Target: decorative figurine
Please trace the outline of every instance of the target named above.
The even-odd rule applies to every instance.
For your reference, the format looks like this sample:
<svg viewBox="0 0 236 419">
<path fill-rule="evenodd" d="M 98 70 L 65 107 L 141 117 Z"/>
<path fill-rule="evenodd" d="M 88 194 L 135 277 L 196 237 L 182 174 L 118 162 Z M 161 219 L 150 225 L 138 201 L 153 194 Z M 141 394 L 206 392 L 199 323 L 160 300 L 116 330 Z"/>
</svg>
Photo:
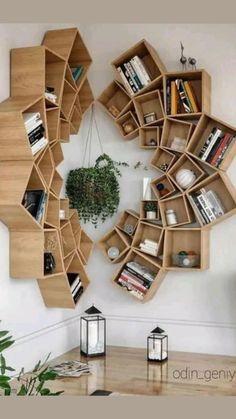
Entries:
<svg viewBox="0 0 236 419">
<path fill-rule="evenodd" d="M 151 138 L 152 139 L 149 139 L 146 143 L 147 146 L 157 146 L 157 141 L 155 139 Z"/>
<path fill-rule="evenodd" d="M 185 71 L 186 69 L 187 62 L 187 58 L 183 55 L 184 47 L 182 43 L 183 42 L 180 42 L 181 48 L 181 55 L 180 62 L 182 65 L 182 70 Z"/>
<path fill-rule="evenodd" d="M 189 65 L 191 65 L 191 70 L 196 70 L 196 59 L 192 57 L 189 57 L 188 60 Z"/>
<path fill-rule="evenodd" d="M 134 131 L 135 128 L 133 124 L 131 123 L 125 123 L 123 126 L 123 127 L 125 134 L 129 134 L 130 133 L 133 131 Z"/>
</svg>

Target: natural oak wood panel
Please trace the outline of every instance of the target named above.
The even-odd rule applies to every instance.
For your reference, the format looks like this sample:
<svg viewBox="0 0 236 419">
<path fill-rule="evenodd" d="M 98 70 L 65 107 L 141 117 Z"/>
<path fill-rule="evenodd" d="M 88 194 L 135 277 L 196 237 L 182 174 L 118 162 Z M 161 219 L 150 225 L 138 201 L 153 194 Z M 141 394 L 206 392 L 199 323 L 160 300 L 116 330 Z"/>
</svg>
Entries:
<svg viewBox="0 0 236 419">
<path fill-rule="evenodd" d="M 51 108 L 46 110 L 47 123 L 48 131 L 48 139 L 50 143 L 51 143 L 58 140 L 59 138 L 59 134 L 60 114 L 60 109 L 58 108 Z"/>
<path fill-rule="evenodd" d="M 64 157 L 62 147 L 59 141 L 53 143 L 50 148 L 51 148 L 52 158 L 53 156 L 54 167 L 57 167 L 64 159 Z"/>
<path fill-rule="evenodd" d="M 127 112 L 132 107 L 132 103 L 131 99 L 129 95 L 124 88 L 122 84 L 115 80 L 110 83 L 107 87 L 100 95 L 97 99 L 97 101 L 110 116 L 115 119 L 121 116 L 122 114 Z M 112 106 L 117 110 L 117 114 L 112 114 Z"/>
<path fill-rule="evenodd" d="M 116 227 L 113 229 L 104 236 L 101 238 L 97 244 L 100 249 L 105 257 L 113 264 L 122 262 L 124 259 L 130 247 L 129 242 L 126 235 L 121 231 L 117 228 Z M 120 252 L 118 256 L 114 259 L 111 259 L 108 255 L 108 249 L 113 246 L 118 248 Z"/>
<path fill-rule="evenodd" d="M 162 173 L 167 173 L 177 158 L 175 154 L 162 147 L 158 147 L 155 153 L 154 153 L 150 163 L 152 167 L 159 170 Z"/>
<path fill-rule="evenodd" d="M 79 91 L 78 95 L 80 103 L 80 106 L 82 114 L 84 114 L 90 106 L 91 105 L 93 104 L 94 100 L 94 96 L 92 91 L 91 86 L 87 78 L 86 78 L 80 88 Z"/>
<path fill-rule="evenodd" d="M 173 153 L 176 149 L 172 148 L 172 143 L 175 137 L 181 138 L 181 139 L 186 141 L 186 147 L 188 143 L 192 134 L 194 127 L 195 126 L 191 123 L 186 121 L 181 121 L 177 119 L 171 118 L 166 118 L 164 122 L 163 127 L 160 145 L 165 148 L 170 149 Z"/>
<path fill-rule="evenodd" d="M 160 134 L 160 127 L 156 126 L 158 127 L 143 127 L 139 129 L 139 146 L 140 148 L 149 149 L 156 149 L 159 144 Z M 153 140 L 157 143 L 153 145 L 152 145 L 148 143 L 152 140 Z"/>
<path fill-rule="evenodd" d="M 124 114 L 115 121 L 115 124 L 118 128 L 123 138 L 127 140 L 131 140 L 137 137 L 139 132 L 139 125 L 137 120 L 133 112 L 132 111 L 128 111 L 128 112 Z M 128 124 L 132 126 L 133 128 L 133 130 L 131 132 L 127 133 L 124 131 L 124 125 L 125 125 Z"/>
<path fill-rule="evenodd" d="M 79 240 L 78 251 L 80 256 L 82 260 L 85 265 L 87 264 L 93 248 L 93 242 L 92 240 L 86 232 L 82 229 L 81 228 L 79 235 Z"/>
<path fill-rule="evenodd" d="M 164 115 L 164 109 L 163 107 L 161 95 L 159 90 L 155 90 L 141 95 L 136 96 L 134 100 L 134 104 L 136 112 L 138 117 L 139 123 L 141 127 L 145 126 L 154 125 L 161 123 L 162 124 L 163 123 Z M 145 115 L 150 113 L 154 113 L 155 117 L 154 121 L 150 122 L 146 122 L 145 119 Z"/>
</svg>

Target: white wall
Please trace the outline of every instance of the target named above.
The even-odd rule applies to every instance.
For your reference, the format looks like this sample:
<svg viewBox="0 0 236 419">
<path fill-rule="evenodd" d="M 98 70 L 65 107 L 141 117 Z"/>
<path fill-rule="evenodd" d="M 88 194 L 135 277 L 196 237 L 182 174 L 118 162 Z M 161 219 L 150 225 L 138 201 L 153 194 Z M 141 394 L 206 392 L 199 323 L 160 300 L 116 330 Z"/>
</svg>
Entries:
<svg viewBox="0 0 236 419">
<path fill-rule="evenodd" d="M 14 280 L 9 278 L 8 257 L 8 233 L 6 227 L 1 224 L 0 235 L 1 250 L 0 255 L 1 276 L 0 313 L 4 326 L 10 328 L 19 339 L 18 344 L 8 355 L 18 364 L 22 360 L 22 348 L 24 348 L 24 361 L 28 365 L 41 354 L 52 351 L 54 356 L 67 348 L 75 346 L 78 341 L 78 317 L 81 311 L 93 302 L 108 316 L 108 340 L 109 344 L 145 346 L 147 332 L 158 323 L 169 332 L 170 349 L 201 352 L 230 354 L 235 355 L 236 349 L 236 310 L 235 306 L 236 278 L 234 238 L 236 230 L 236 217 L 232 218 L 214 227 L 211 234 L 210 268 L 207 272 L 177 273 L 168 273 L 163 283 L 153 300 L 143 305 L 115 287 L 111 282 L 112 275 L 117 268 L 108 263 L 96 248 L 87 269 L 91 279 L 91 284 L 81 301 L 81 306 L 75 311 L 45 308 L 34 280 Z M 127 25 L 92 24 L 88 25 L 78 25 L 93 58 L 93 63 L 89 77 L 96 97 L 114 77 L 109 62 L 125 49 L 145 37 L 157 50 L 168 69 L 173 70 L 179 68 L 179 40 L 183 42 L 187 56 L 192 55 L 197 58 L 198 67 L 206 69 L 212 75 L 212 114 L 234 125 L 236 120 L 235 96 L 236 88 L 235 70 L 236 66 L 236 52 L 234 44 L 236 25 L 205 25 L 131 24 Z M 9 73 L 9 49 L 14 47 L 40 44 L 44 30 L 60 25 L 1 24 L 0 29 L 0 46 L 2 59 L 0 63 L 0 100 L 8 97 Z M 147 163 L 151 156 L 149 151 L 139 150 L 137 140 L 124 142 L 110 119 L 101 109 L 97 107 L 97 117 L 105 151 L 117 160 L 125 160 L 132 164 L 140 160 Z M 126 208 L 138 209 L 141 196 L 141 182 L 143 175 L 148 173 L 141 170 L 122 169 L 123 176 L 120 182 L 121 190 L 121 198 L 119 213 Z M 70 144 L 63 145 L 66 160 L 60 167 L 61 174 L 67 175 L 68 171 L 81 165 L 85 139 L 87 131 L 87 114 L 78 136 L 72 136 Z M 85 226 L 87 231 L 96 241 L 113 226 L 118 216 L 117 215 L 96 230 L 90 225 Z M 236 163 L 232 163 L 229 173 L 232 180 L 236 186 Z M 99 152 L 96 138 L 94 138 L 94 158 Z M 34 343 L 35 354 L 26 350 Z M 151 177 L 156 175 L 154 171 L 150 171 Z"/>
</svg>

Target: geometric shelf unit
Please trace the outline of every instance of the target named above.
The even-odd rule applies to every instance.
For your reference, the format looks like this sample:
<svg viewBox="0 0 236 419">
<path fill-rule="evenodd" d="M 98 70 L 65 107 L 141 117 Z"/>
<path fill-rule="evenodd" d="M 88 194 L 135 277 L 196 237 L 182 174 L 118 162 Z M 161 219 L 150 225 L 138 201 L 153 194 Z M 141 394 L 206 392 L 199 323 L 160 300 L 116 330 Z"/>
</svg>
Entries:
<svg viewBox="0 0 236 419">
<path fill-rule="evenodd" d="M 150 220 L 145 209 L 148 201 L 141 201 L 139 216 L 133 217 L 131 209 L 124 211 L 113 230 L 108 233 L 97 243 L 105 256 L 113 263 L 122 263 L 111 282 L 143 303 L 154 295 L 168 271 L 188 272 L 192 270 L 202 271 L 209 268 L 209 242 L 211 226 L 236 213 L 236 190 L 230 181 L 226 172 L 235 155 L 236 149 L 236 128 L 210 115 L 211 95 L 211 77 L 205 70 L 168 72 L 154 48 L 144 39 L 122 54 L 112 62 L 115 78 L 96 100 L 111 118 L 124 140 L 132 140 L 139 137 L 139 148 L 149 149 L 153 152 L 150 164 L 157 172 L 157 176 L 152 181 L 150 186 L 154 197 L 151 202 L 155 214 Z M 131 271 L 132 262 L 137 263 L 152 273 L 152 280 L 145 284 L 143 273 Z M 186 187 L 179 179 L 177 174 L 181 168 L 194 173 L 194 178 Z M 123 239 L 117 233 L 117 229 L 133 222 L 134 226 L 133 234 L 129 235 L 122 230 L 130 244 L 125 246 Z M 141 60 L 149 77 L 149 83 L 144 83 L 134 60 L 135 56 Z M 182 81 L 190 110 L 186 111 L 178 91 L 178 78 Z M 120 251 L 119 258 L 112 260 L 106 255 L 110 246 L 116 246 Z M 126 133 L 123 126 L 131 123 L 133 130 Z M 151 121 L 143 116 L 151 113 L 155 114 Z M 203 155 L 207 148 L 209 154 Z M 156 142 L 149 142 L 151 137 Z M 169 215 L 174 212 L 174 219 Z"/>
<path fill-rule="evenodd" d="M 70 209 L 69 199 L 61 197 L 63 179 L 57 169 L 64 158 L 61 143 L 69 142 L 71 134 L 77 134 L 84 114 L 94 100 L 92 92 L 87 76 L 92 60 L 77 28 L 48 31 L 45 35 L 41 46 L 11 49 L 10 84 L 11 96 L 0 104 L 0 172 L 1 176 L 0 191 L 0 219 L 8 226 L 10 234 L 10 276 L 17 279 L 36 278 L 44 302 L 47 307 L 75 308 L 82 293 L 72 293 L 71 280 L 79 276 L 84 292 L 89 284 L 89 279 L 85 270 L 94 243 L 81 227 L 77 211 Z M 29 115 L 39 114 L 40 123 L 43 127 L 43 136 L 47 141 L 40 150 L 33 150 L 29 128 L 25 122 Z M 45 198 L 40 217 L 26 208 L 25 199 L 38 191 Z M 55 262 L 54 268 L 48 274 L 45 270 L 45 253 L 51 253 Z M 73 77 L 72 69 L 82 65 L 82 73 L 77 80 Z M 55 97 L 44 94 L 52 91 Z"/>
</svg>

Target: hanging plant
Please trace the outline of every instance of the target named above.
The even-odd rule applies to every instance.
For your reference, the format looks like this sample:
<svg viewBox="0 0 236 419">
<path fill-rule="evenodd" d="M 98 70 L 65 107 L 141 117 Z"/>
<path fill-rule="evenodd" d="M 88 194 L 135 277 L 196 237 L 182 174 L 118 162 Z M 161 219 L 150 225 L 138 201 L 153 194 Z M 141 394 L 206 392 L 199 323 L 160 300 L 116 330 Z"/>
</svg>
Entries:
<svg viewBox="0 0 236 419">
<path fill-rule="evenodd" d="M 66 193 L 69 198 L 71 207 L 77 209 L 81 218 L 84 222 L 91 221 L 96 228 L 99 220 L 103 222 L 109 217 L 112 217 L 117 211 L 120 200 L 120 192 L 119 183 L 117 179 L 121 174 L 115 163 L 108 155 L 104 153 L 97 158 L 94 167 L 85 168 L 85 167 L 80 168 L 70 171 L 67 179 L 66 188 Z"/>
</svg>

